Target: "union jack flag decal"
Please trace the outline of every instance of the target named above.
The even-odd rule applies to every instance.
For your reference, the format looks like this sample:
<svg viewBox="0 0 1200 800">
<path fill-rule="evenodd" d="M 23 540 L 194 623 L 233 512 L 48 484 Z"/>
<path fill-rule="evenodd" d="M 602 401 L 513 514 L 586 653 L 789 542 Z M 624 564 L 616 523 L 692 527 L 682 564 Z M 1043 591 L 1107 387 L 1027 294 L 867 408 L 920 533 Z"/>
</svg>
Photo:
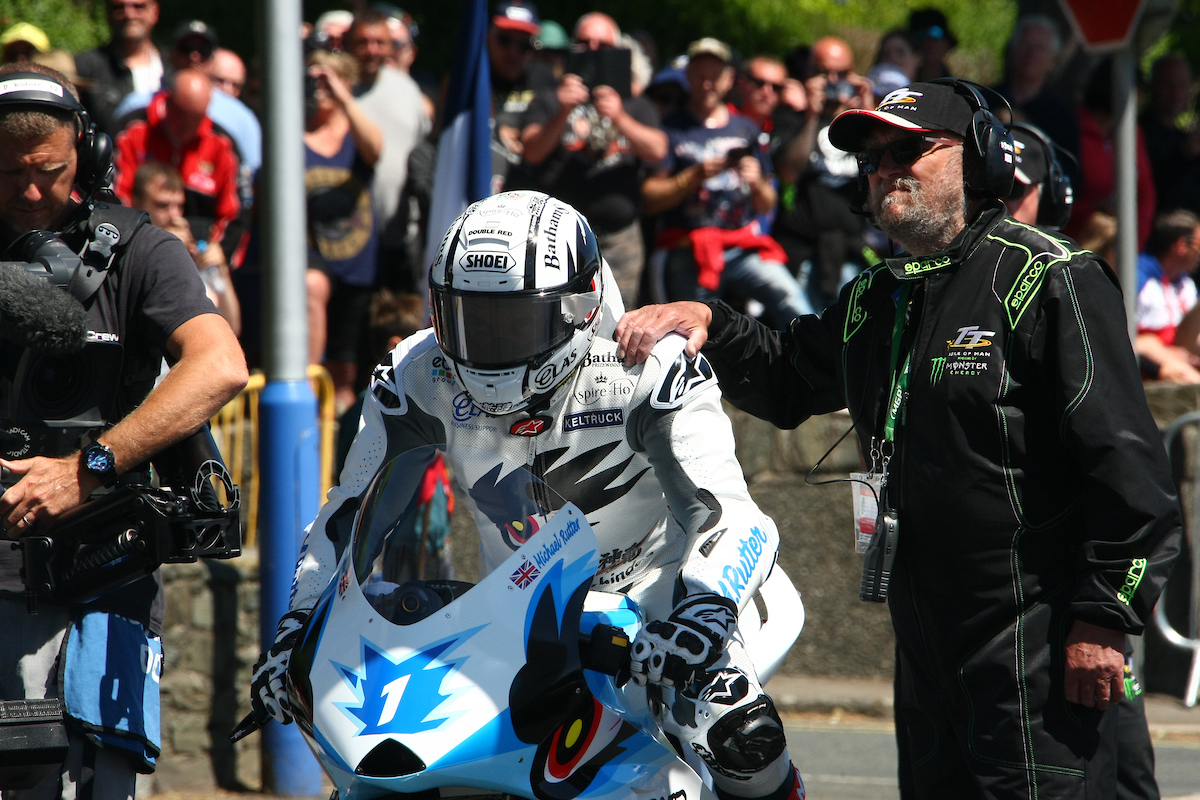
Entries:
<svg viewBox="0 0 1200 800">
<path fill-rule="evenodd" d="M 515 572 L 511 575 L 510 580 L 520 588 L 525 590 L 541 573 L 534 564 L 525 559 Z"/>
</svg>

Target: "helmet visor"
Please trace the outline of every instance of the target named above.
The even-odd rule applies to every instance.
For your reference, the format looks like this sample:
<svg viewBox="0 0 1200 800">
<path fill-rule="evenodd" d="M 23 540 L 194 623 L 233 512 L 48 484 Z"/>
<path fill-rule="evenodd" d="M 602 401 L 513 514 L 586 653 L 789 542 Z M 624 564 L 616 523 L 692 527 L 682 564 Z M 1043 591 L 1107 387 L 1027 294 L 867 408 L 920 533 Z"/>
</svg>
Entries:
<svg viewBox="0 0 1200 800">
<path fill-rule="evenodd" d="M 590 321 L 599 308 L 600 289 L 592 279 L 583 284 L 588 291 L 580 292 L 577 287 L 563 287 L 556 291 L 499 293 L 464 292 L 434 285 L 430 287 L 433 323 L 439 344 L 443 351 L 456 362 L 475 369 L 499 369 L 533 361 L 563 344 Z"/>
</svg>

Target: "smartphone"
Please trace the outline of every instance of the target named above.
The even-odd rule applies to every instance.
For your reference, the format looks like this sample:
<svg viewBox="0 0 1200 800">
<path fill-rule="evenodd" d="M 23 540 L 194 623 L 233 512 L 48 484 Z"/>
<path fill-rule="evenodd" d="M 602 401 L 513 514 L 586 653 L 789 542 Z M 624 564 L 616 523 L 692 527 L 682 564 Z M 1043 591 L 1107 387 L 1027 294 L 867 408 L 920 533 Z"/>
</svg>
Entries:
<svg viewBox="0 0 1200 800">
<path fill-rule="evenodd" d="M 729 168 L 734 168 L 743 157 L 753 155 L 752 149 L 748 146 L 738 147 L 729 150 L 726 154 L 726 162 Z"/>
<path fill-rule="evenodd" d="M 607 50 L 591 50 L 572 53 L 567 62 L 564 72 L 577 74 L 590 90 L 600 85 L 606 85 L 617 91 L 623 99 L 628 99 L 632 96 L 631 87 L 631 51 L 624 49 L 611 49 Z"/>
</svg>

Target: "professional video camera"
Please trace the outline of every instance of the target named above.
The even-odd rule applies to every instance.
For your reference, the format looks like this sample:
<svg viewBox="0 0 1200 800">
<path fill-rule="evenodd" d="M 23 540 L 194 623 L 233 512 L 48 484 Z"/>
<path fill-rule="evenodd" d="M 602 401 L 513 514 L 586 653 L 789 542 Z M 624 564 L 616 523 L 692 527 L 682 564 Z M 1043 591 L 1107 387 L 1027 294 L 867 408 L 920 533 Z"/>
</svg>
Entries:
<svg viewBox="0 0 1200 800">
<path fill-rule="evenodd" d="M 37 230 L 18 239 L 4 255 L 22 260 L 0 261 L 0 385 L 0 456 L 10 459 L 66 455 L 95 439 L 111 422 L 122 380 L 123 345 L 88 331 L 87 316 L 81 301 L 93 295 L 105 276 L 52 233 Z M 20 538 L 29 611 L 34 614 L 39 599 L 50 598 L 66 603 L 84 602 L 154 571 L 162 563 L 194 562 L 199 557 L 230 558 L 240 554 L 239 495 L 207 430 L 202 430 L 153 458 L 160 486 L 150 485 L 148 472 L 64 514 L 46 531 Z"/>
<path fill-rule="evenodd" d="M 107 276 L 103 224 L 82 257 L 51 233 L 39 230 L 19 238 L 0 259 L 0 457 L 8 459 L 66 455 L 95 440 L 111 423 L 123 381 L 124 347 L 112 337 L 90 333 L 85 305 Z M 41 599 L 67 604 L 82 603 L 151 573 L 162 563 L 194 562 L 200 557 L 230 558 L 240 554 L 240 497 L 209 432 L 204 428 L 153 458 L 159 486 L 150 485 L 148 470 L 123 477 L 119 485 L 9 545 L 21 549 L 28 610 L 34 614 Z M 30 788 L 62 765 L 68 746 L 61 699 L 0 701 L 0 790 Z M 0 491 L 8 485 L 7 475 L 0 475 Z"/>
<path fill-rule="evenodd" d="M 88 337 L 87 316 L 81 301 L 93 293 L 105 276 L 90 267 L 62 241 L 49 232 L 36 231 L 19 238 L 4 255 L 10 260 L 0 261 L 0 456 L 10 459 L 23 458 L 33 455 L 62 456 L 79 448 L 81 434 L 102 430 L 115 402 L 123 359 L 123 345 L 102 337 Z"/>
</svg>

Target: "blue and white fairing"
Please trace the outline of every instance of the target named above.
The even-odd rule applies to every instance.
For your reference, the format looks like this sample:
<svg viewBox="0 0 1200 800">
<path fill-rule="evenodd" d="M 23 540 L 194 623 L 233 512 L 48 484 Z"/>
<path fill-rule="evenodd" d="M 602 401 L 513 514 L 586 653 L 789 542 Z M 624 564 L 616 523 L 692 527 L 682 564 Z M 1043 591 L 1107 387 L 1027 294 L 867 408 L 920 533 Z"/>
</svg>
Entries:
<svg viewBox="0 0 1200 800">
<path fill-rule="evenodd" d="M 643 727 L 651 722 L 642 702 L 625 711 L 625 694 L 607 677 L 580 667 L 579 632 L 583 604 L 598 564 L 596 535 L 575 505 L 545 500 L 540 484 L 514 498 L 514 520 L 533 521 L 538 532 L 476 586 L 452 582 L 390 582 L 388 574 L 408 574 L 392 562 L 397 551 L 396 538 L 411 534 L 410 517 L 420 513 L 417 485 L 432 452 L 414 451 L 389 462 L 368 492 L 355 524 L 355 532 L 294 653 L 289 677 L 302 731 L 345 800 L 453 786 L 495 791 L 538 800 L 629 798 L 692 800 L 712 797 L 695 772 Z M 635 605 L 615 595 L 606 606 L 587 615 L 587 627 L 602 619 L 636 629 L 639 619 Z M 537 519 L 529 520 L 529 498 L 541 500 Z"/>
</svg>

